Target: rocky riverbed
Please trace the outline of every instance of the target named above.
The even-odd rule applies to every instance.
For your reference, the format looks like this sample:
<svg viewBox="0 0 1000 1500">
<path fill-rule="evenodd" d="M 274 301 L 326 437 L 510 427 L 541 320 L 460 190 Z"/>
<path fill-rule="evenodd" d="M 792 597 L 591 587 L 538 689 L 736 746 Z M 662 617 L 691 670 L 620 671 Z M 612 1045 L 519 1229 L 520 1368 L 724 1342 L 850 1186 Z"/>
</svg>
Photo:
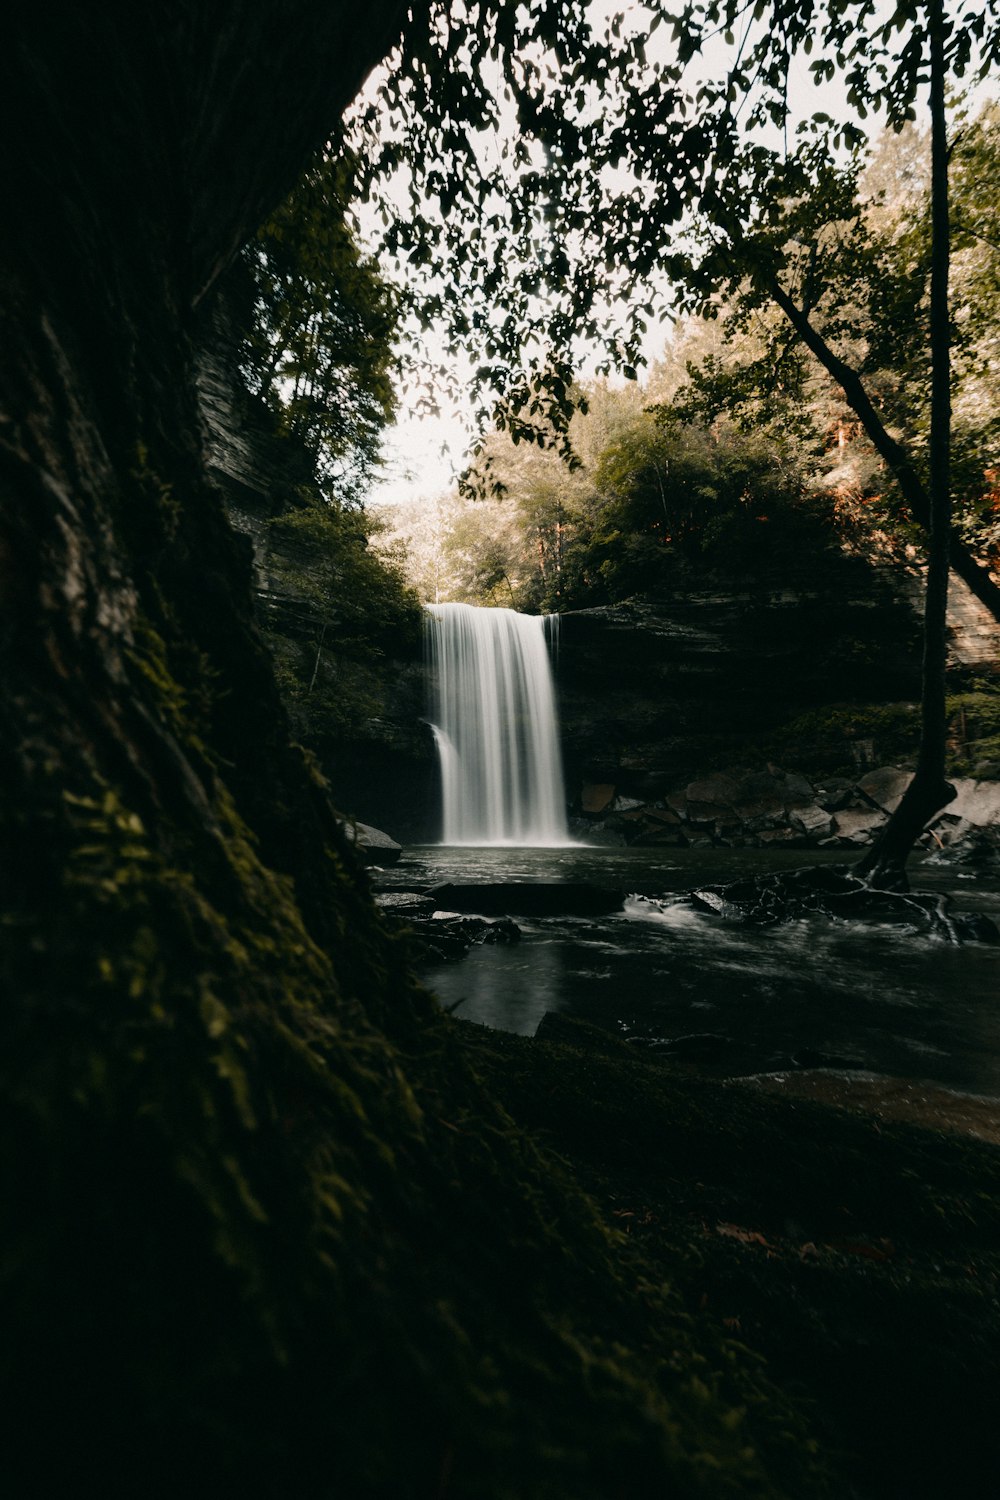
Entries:
<svg viewBox="0 0 1000 1500">
<path fill-rule="evenodd" d="M 696 779 L 651 801 L 619 794 L 613 783 L 587 783 L 583 785 L 581 815 L 571 822 L 574 835 L 584 841 L 618 846 L 825 849 L 858 850 L 875 840 L 900 800 L 912 773 L 898 766 L 882 766 L 852 778 L 836 776 L 815 779 L 771 765 L 764 770 L 736 769 Z M 955 778 L 956 799 L 929 827 L 922 838 L 925 849 L 939 851 L 969 841 L 982 848 L 994 841 L 1000 825 L 1000 781 Z M 995 831 L 977 840 L 971 838 L 974 828 Z"/>
</svg>

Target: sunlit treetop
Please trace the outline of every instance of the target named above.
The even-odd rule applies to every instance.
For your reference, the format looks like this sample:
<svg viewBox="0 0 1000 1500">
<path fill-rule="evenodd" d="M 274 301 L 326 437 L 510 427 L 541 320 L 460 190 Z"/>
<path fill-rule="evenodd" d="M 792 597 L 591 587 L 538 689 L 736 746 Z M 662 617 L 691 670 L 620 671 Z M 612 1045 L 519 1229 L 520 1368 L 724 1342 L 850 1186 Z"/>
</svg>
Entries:
<svg viewBox="0 0 1000 1500">
<path fill-rule="evenodd" d="M 413 16 L 408 33 L 348 125 L 351 142 L 367 165 L 365 190 L 381 225 L 380 256 L 401 266 L 413 316 L 471 358 L 484 405 L 495 400 L 495 419 L 515 437 L 545 442 L 547 433 L 563 431 L 572 406 L 571 383 L 582 349 L 604 349 L 605 365 L 633 376 L 649 321 L 665 303 L 652 291 L 692 263 L 675 259 L 694 220 L 727 229 L 766 216 L 768 194 L 806 192 L 817 171 L 865 140 L 863 121 L 870 113 L 894 127 L 919 114 L 926 75 L 928 14 L 942 0 L 754 0 L 695 0 L 676 9 L 650 2 L 616 14 L 602 4 L 457 0 Z M 990 0 L 950 0 L 943 15 L 950 75 L 967 83 L 983 76 L 1000 61 L 1000 19 Z M 817 84 L 841 78 L 843 109 L 795 120 L 789 100 L 789 71 L 805 63 Z"/>
</svg>

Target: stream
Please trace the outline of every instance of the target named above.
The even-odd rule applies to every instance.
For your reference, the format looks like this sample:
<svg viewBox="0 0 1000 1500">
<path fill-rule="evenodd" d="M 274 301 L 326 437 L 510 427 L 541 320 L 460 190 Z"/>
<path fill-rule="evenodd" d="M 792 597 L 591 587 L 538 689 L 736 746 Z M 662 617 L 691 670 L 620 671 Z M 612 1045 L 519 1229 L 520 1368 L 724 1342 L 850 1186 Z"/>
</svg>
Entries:
<svg viewBox="0 0 1000 1500">
<path fill-rule="evenodd" d="M 818 1068 L 858 1084 L 873 1077 L 1000 1100 L 1000 947 L 977 943 L 955 946 L 889 927 L 807 920 L 765 929 L 735 925 L 670 901 L 698 884 L 809 864 L 843 862 L 843 855 L 801 851 L 569 848 L 526 849 L 425 846 L 411 849 L 391 873 L 394 885 L 422 890 L 446 881 L 591 881 L 631 892 L 623 912 L 597 918 L 516 919 L 523 935 L 516 945 L 475 947 L 461 962 L 429 966 L 423 975 L 442 1003 L 468 1020 L 510 1032 L 533 1035 L 546 1012 L 568 1013 L 645 1047 L 666 1048 L 678 1037 L 695 1038 L 679 1045 L 702 1071 L 731 1076 Z M 958 910 L 981 911 L 1000 921 L 1000 882 L 973 883 L 916 862 L 910 872 L 913 887 L 951 892 Z"/>
</svg>

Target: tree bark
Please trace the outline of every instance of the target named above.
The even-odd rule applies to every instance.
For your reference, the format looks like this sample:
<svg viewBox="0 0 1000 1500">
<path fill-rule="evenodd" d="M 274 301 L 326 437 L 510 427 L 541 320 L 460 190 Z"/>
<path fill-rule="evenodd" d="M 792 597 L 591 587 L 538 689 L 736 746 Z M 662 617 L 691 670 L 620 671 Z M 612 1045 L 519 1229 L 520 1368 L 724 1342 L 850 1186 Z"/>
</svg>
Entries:
<svg viewBox="0 0 1000 1500">
<path fill-rule="evenodd" d="M 915 521 L 926 531 L 931 531 L 933 505 L 932 498 L 916 470 L 905 448 L 889 434 L 856 371 L 839 358 L 775 276 L 769 283 L 770 294 L 805 345 L 838 384 L 873 445 L 892 473 Z M 952 531 L 949 540 L 949 564 L 996 620 L 1000 622 L 1000 589 L 987 570 Z"/>
<path fill-rule="evenodd" d="M 222 268 L 292 181 L 404 23 L 403 4 L 165 2 L 149 15 L 115 0 L 99 7 L 22 7 L 9 19 L 0 58 L 0 184 L 5 211 L 0 247 L 0 935 L 0 1190 L 10 1214 L 0 1297 L 6 1333 L 0 1371 L 7 1420 L 2 1471 L 16 1493 L 58 1493 L 71 1463 L 109 1477 L 121 1459 L 122 1492 L 138 1493 L 161 1440 L 164 1471 L 198 1472 L 229 1494 L 230 1467 L 268 1465 L 268 1420 L 309 1393 L 287 1375 L 289 1349 L 316 1377 L 323 1360 L 302 1312 L 322 1278 L 320 1249 L 335 1266 L 314 1325 L 328 1324 L 353 1273 L 332 1247 L 385 1166 L 378 1111 L 403 1122 L 413 1099 L 387 1048 L 373 1092 L 352 1058 L 382 1023 L 402 1045 L 430 1010 L 385 932 L 321 781 L 294 745 L 252 613 L 251 560 L 206 476 L 193 356 L 198 314 Z M 232 1423 L 241 1423 L 247 1456 L 238 1459 Z M 326 1206 L 338 1180 L 340 1219 Z"/>
<path fill-rule="evenodd" d="M 52 798 L 93 795 L 95 785 L 115 786 L 151 830 L 163 825 L 166 805 L 200 855 L 202 879 L 217 860 L 218 823 L 211 809 L 222 785 L 258 841 L 263 860 L 295 879 L 313 936 L 325 943 L 337 934 L 326 896 L 328 848 L 341 849 L 332 817 L 316 814 L 317 788 L 291 745 L 267 656 L 252 621 L 250 562 L 205 477 L 193 360 L 199 305 L 242 241 L 285 191 L 404 24 L 401 0 L 377 0 L 362 13 L 337 3 L 316 7 L 299 0 L 264 8 L 239 0 L 200 6 L 173 0 L 147 24 L 119 0 L 98 11 L 68 8 L 55 25 L 43 6 L 24 9 L 0 67 L 0 128 L 6 145 L 0 168 L 8 225 L 0 251 L 0 335 L 8 355 L 0 372 L 0 447 L 4 492 L 0 556 L 8 586 L 0 603 L 6 747 L 15 747 L 7 784 L 21 786 L 12 837 L 33 848 L 41 899 L 55 879 L 30 828 L 41 776 Z M 275 96 L 295 99 L 279 124 L 271 113 Z M 163 706 L 171 693 L 184 699 L 188 713 Z"/>
<path fill-rule="evenodd" d="M 873 847 L 858 865 L 858 872 L 874 883 L 885 883 L 902 873 L 907 858 L 924 825 L 957 795 L 945 776 L 947 716 L 946 703 L 947 607 L 949 564 L 952 549 L 950 448 L 951 438 L 950 308 L 949 303 L 950 241 L 947 127 L 945 93 L 945 22 L 942 0 L 929 0 L 928 13 L 932 155 L 932 267 L 930 320 L 932 369 L 930 453 L 930 532 L 925 600 L 920 748 L 916 770 L 901 802 Z"/>
</svg>

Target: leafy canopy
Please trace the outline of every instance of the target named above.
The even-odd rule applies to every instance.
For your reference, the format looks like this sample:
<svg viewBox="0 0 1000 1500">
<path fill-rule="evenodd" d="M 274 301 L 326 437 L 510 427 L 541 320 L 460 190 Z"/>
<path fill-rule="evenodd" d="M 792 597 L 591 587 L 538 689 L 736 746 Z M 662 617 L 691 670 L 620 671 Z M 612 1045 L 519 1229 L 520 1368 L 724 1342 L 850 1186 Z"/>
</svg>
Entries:
<svg viewBox="0 0 1000 1500">
<path fill-rule="evenodd" d="M 887 8 L 870 0 L 694 0 L 670 12 L 658 0 L 611 18 L 598 6 L 536 0 L 514 7 L 491 0 L 433 6 L 430 25 L 408 36 L 353 122 L 352 141 L 366 165 L 365 187 L 378 198 L 383 252 L 405 267 L 411 315 L 444 330 L 473 363 L 480 390 L 497 399 L 496 418 L 515 440 L 543 441 L 551 429 L 564 433 L 573 404 L 572 377 L 583 347 L 603 347 L 606 362 L 634 375 L 654 305 L 650 287 L 659 277 L 685 277 L 692 258 L 676 258 L 682 231 L 692 213 L 718 232 L 765 230 L 771 197 L 787 202 L 807 187 L 824 157 L 864 139 L 860 124 L 819 114 L 808 126 L 804 146 L 789 151 L 789 67 L 805 55 L 817 82 L 841 76 L 848 110 L 861 117 L 878 110 L 893 127 L 912 117 L 925 80 L 924 5 L 906 0 Z M 1000 59 L 1000 19 L 982 0 L 953 0 L 947 22 L 947 60 L 952 78 L 979 78 Z"/>
</svg>

